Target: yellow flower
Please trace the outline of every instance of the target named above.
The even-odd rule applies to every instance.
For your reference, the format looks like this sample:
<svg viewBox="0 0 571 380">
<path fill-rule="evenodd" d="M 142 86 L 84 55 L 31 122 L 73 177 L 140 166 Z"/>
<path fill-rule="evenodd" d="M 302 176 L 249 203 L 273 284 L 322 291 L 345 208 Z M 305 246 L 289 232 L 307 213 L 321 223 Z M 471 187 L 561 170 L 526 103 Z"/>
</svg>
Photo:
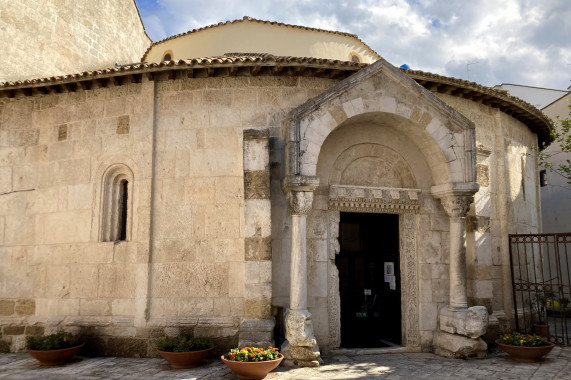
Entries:
<svg viewBox="0 0 571 380">
<path fill-rule="evenodd" d="M 520 343 L 523 343 L 524 342 L 523 338 L 521 341 L 520 339 Z"/>
</svg>

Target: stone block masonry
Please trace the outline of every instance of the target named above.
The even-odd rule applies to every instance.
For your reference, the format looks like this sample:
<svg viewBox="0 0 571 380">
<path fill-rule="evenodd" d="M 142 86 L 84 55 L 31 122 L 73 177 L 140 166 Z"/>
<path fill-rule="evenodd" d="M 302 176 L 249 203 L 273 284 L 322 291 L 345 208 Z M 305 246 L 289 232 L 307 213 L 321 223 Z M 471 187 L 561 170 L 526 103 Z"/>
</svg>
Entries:
<svg viewBox="0 0 571 380">
<path fill-rule="evenodd" d="M 0 48 L 4 53 L 3 65 L 0 69 L 0 82 L 53 76 L 112 67 L 117 63 L 125 64 L 139 61 L 151 42 L 137 13 L 135 2 L 131 0 L 120 0 L 102 3 L 96 2 L 83 2 L 80 7 L 73 1 L 44 1 L 22 0 L 3 4 L 2 15 L 0 19 L 0 28 L 3 32 L 0 36 Z"/>
<path fill-rule="evenodd" d="M 275 321 L 271 313 L 272 277 L 271 245 L 271 209 L 270 194 L 269 135 L 268 130 L 258 130 L 248 129 L 243 132 L 244 197 L 245 201 L 244 212 L 246 222 L 244 248 L 246 255 L 245 260 L 244 319 L 240 325 L 239 343 L 240 347 L 249 345 L 260 346 L 274 345 L 273 332 Z"/>
</svg>

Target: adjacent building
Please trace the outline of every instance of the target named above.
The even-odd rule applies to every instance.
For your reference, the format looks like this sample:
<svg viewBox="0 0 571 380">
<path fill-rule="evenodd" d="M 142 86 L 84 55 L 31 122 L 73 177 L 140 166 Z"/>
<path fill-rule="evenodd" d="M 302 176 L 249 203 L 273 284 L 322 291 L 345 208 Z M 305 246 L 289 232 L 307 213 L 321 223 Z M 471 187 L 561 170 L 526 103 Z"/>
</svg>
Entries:
<svg viewBox="0 0 571 380">
<path fill-rule="evenodd" d="M 542 232 L 547 233 L 561 233 L 571 231 L 571 188 L 563 174 L 546 168 L 540 168 L 540 180 Z M 503 84 L 497 87 L 508 90 L 511 95 L 516 96 L 529 103 L 534 105 L 553 121 L 556 129 L 561 132 L 559 121 L 568 118 L 571 112 L 569 108 L 571 104 L 571 86 L 567 91 L 509 84 Z M 545 148 L 545 152 L 551 156 L 549 161 L 556 169 L 560 163 L 564 163 L 571 158 L 571 152 L 563 152 L 559 144 L 553 144 Z"/>
</svg>

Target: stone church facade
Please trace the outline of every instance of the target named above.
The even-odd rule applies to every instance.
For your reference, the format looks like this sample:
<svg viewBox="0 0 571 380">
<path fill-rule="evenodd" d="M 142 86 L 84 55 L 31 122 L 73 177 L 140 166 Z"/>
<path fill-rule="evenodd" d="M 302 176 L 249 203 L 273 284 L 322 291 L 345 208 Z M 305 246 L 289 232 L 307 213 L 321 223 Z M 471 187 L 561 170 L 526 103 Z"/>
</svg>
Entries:
<svg viewBox="0 0 571 380">
<path fill-rule="evenodd" d="M 153 356 L 155 338 L 187 331 L 214 337 L 220 346 L 279 343 L 289 365 L 318 365 L 320 353 L 339 348 L 401 346 L 404 351 L 433 351 L 449 357 L 483 356 L 487 341 L 514 324 L 507 233 L 533 233 L 541 229 L 537 167 L 526 154 L 540 141 L 549 141 L 549 121 L 539 110 L 505 93 L 462 80 L 392 66 L 355 36 L 246 18 L 193 31 L 150 45 L 145 56 L 170 56 L 171 60 L 142 62 L 76 74 L 1 83 L 0 92 L 0 349 L 7 351 L 22 350 L 25 336 L 65 329 L 85 336 L 91 354 L 121 356 Z M 268 28 L 308 43 L 298 49 L 316 53 L 312 58 L 282 54 L 276 41 L 258 41 L 254 51 L 208 51 L 216 56 L 200 58 L 200 47 L 220 35 L 238 39 L 258 28 Z M 184 56 L 185 45 L 198 50 L 197 57 Z"/>
</svg>

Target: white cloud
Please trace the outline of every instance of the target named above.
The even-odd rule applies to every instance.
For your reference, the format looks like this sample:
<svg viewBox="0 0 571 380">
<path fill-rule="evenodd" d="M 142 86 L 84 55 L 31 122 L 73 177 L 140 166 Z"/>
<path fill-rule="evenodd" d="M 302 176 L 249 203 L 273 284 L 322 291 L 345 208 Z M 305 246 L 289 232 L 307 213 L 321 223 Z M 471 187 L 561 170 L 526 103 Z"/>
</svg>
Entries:
<svg viewBox="0 0 571 380">
<path fill-rule="evenodd" d="M 363 0 L 359 1 L 333 0 L 326 2 L 319 0 L 240 0 L 157 0 L 158 5 L 146 12 L 149 0 L 137 0 L 148 32 L 154 40 L 223 21 L 239 19 L 246 15 L 261 19 L 342 31 L 356 34 L 386 59 L 397 66 L 407 63 L 413 68 L 466 79 L 466 63 L 479 62 L 471 66 L 470 79 L 489 86 L 505 82 L 564 89 L 571 84 L 571 5 L 570 0 L 467 0 Z"/>
</svg>

